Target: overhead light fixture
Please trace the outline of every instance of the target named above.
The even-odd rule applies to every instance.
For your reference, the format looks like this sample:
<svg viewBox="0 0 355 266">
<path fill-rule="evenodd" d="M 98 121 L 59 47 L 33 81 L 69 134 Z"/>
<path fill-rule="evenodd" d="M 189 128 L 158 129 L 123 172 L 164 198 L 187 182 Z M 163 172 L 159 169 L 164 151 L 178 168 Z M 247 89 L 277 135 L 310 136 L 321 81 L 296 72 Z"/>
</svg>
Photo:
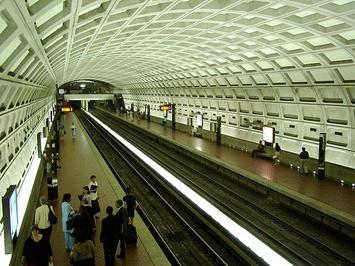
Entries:
<svg viewBox="0 0 355 266">
<path fill-rule="evenodd" d="M 85 88 L 87 86 L 84 84 L 80 84 L 80 85 L 81 88 Z"/>
</svg>

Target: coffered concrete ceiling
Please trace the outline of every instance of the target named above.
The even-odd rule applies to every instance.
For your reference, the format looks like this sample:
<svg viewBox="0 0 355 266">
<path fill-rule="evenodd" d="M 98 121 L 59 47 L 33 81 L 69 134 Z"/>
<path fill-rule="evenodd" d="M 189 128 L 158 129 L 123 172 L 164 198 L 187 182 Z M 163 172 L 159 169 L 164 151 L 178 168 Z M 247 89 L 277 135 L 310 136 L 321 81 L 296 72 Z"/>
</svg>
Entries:
<svg viewBox="0 0 355 266">
<path fill-rule="evenodd" d="M 355 0 L 299 0 L 277 1 L 197 0 L 36 0 L 2 0 L 0 4 L 0 54 L 1 76 L 27 80 L 51 88 L 72 80 L 85 79 L 103 80 L 119 88 L 143 88 L 155 83 L 154 87 L 201 86 L 226 86 L 316 84 L 347 84 L 355 81 L 354 57 L 355 53 Z"/>
</svg>

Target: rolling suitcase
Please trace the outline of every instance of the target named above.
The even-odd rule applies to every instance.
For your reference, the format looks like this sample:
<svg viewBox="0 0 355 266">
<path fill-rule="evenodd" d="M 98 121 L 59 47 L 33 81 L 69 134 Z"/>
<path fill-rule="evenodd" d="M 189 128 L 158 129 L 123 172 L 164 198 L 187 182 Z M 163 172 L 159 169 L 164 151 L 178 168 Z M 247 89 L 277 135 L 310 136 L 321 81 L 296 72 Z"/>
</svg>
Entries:
<svg viewBox="0 0 355 266">
<path fill-rule="evenodd" d="M 135 246 L 137 243 L 137 234 L 136 229 L 134 225 L 129 224 L 128 227 L 127 234 L 125 240 L 126 245 L 129 246 Z"/>
</svg>

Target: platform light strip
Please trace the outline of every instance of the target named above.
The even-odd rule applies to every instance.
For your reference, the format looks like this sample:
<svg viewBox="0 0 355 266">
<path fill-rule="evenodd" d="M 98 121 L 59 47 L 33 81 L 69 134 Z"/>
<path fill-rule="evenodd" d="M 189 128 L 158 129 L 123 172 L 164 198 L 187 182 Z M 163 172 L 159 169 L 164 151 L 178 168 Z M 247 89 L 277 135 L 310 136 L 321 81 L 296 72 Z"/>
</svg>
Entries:
<svg viewBox="0 0 355 266">
<path fill-rule="evenodd" d="M 37 150 L 34 155 L 28 170 L 23 179 L 23 182 L 17 192 L 18 217 L 17 234 L 19 234 L 27 207 L 30 199 L 31 193 L 33 186 L 39 167 L 41 160 L 37 155 Z M 4 233 L 3 230 L 0 234 L 0 259 L 1 265 L 9 265 L 12 257 L 13 253 L 9 254 L 5 254 L 4 237 Z M 45 147 L 46 142 L 48 138 L 41 137 L 41 147 Z"/>
<path fill-rule="evenodd" d="M 106 130 L 125 146 L 169 182 L 194 203 L 228 231 L 267 263 L 270 265 L 293 265 L 286 260 L 269 247 L 235 222 L 232 220 L 209 202 L 203 198 L 161 166 L 115 132 L 109 127 L 87 111 L 84 111 Z"/>
</svg>

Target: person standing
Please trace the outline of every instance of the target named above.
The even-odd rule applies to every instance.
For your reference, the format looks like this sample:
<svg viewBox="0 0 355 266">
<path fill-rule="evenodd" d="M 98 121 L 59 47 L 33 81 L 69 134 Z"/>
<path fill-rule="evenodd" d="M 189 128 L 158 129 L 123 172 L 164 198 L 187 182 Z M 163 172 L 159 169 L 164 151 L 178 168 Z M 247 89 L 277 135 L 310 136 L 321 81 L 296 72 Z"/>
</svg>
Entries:
<svg viewBox="0 0 355 266">
<path fill-rule="evenodd" d="M 41 235 L 42 235 L 49 240 L 51 235 L 52 230 L 52 226 L 50 223 L 49 218 L 49 214 L 50 208 L 54 214 L 55 214 L 52 206 L 49 205 L 47 200 L 46 197 L 42 196 L 40 198 L 40 205 L 37 209 L 36 207 L 35 216 L 35 222 L 34 222 L 38 227 Z"/>
<path fill-rule="evenodd" d="M 75 140 L 76 134 L 76 128 L 74 122 L 72 122 L 71 127 L 71 129 L 72 139 Z"/>
<path fill-rule="evenodd" d="M 305 147 L 302 147 L 302 151 L 299 155 L 301 163 L 300 168 L 300 172 L 302 173 L 306 173 L 304 174 L 308 175 L 307 165 L 308 157 L 309 159 L 309 154 L 306 150 Z"/>
<path fill-rule="evenodd" d="M 106 216 L 102 221 L 101 231 L 100 236 L 100 241 L 103 245 L 105 261 L 105 266 L 113 266 L 114 264 L 115 256 L 117 245 L 118 234 L 117 233 L 117 222 L 116 218 L 113 214 L 113 208 L 109 205 L 106 209 L 107 218 Z"/>
<path fill-rule="evenodd" d="M 81 205 L 88 206 L 91 208 L 92 207 L 92 203 L 90 193 L 89 188 L 88 186 L 84 186 L 83 188 L 83 192 L 82 192 L 83 194 L 79 196 L 79 198 Z M 92 210 L 90 210 L 90 213 L 92 213 Z"/>
<path fill-rule="evenodd" d="M 96 180 L 96 177 L 97 176 L 93 175 L 90 177 L 91 181 L 88 186 L 89 190 L 89 194 L 91 199 L 92 211 L 93 215 L 96 215 L 99 211 L 100 213 L 100 208 L 99 204 L 97 191 L 98 187 L 98 184 Z M 95 216 L 95 218 L 100 218 L 97 216 Z"/>
<path fill-rule="evenodd" d="M 278 143 L 276 143 L 275 148 L 275 152 L 273 158 L 274 162 L 274 166 L 275 165 L 279 164 L 280 160 L 280 155 L 281 149 Z"/>
<path fill-rule="evenodd" d="M 48 266 L 49 262 L 53 263 L 52 250 L 49 240 L 41 234 L 37 225 L 33 225 L 31 231 L 31 235 L 25 242 L 23 251 L 22 256 L 22 264 L 25 265 Z"/>
<path fill-rule="evenodd" d="M 89 188 L 88 186 L 84 186 L 83 189 L 83 194 L 79 196 L 80 204 L 86 208 L 89 215 L 91 220 L 93 220 L 94 228 L 96 228 L 95 219 L 94 220 L 94 215 L 93 211 L 91 198 Z"/>
<path fill-rule="evenodd" d="M 70 252 L 73 248 L 74 242 L 74 238 L 72 235 L 71 229 L 67 229 L 67 221 L 75 214 L 75 210 L 73 208 L 70 203 L 71 199 L 71 194 L 66 192 L 63 196 L 61 208 L 62 210 L 62 230 L 64 234 L 65 246 L 66 250 Z"/>
<path fill-rule="evenodd" d="M 124 203 L 128 213 L 129 219 L 130 224 L 133 224 L 133 222 L 136 206 L 137 208 L 137 204 L 136 199 L 132 192 L 131 188 L 128 187 L 126 193 L 126 194 L 123 198 Z"/>
<path fill-rule="evenodd" d="M 94 221 L 87 208 L 83 205 L 82 204 L 79 208 L 79 212 L 78 213 L 73 219 L 73 234 L 75 238 L 75 239 L 77 243 L 78 234 L 82 232 L 84 232 L 88 240 L 89 239 L 93 239 L 94 225 Z"/>
<path fill-rule="evenodd" d="M 79 232 L 78 235 L 77 242 L 74 246 L 70 254 L 71 259 L 73 262 L 73 266 L 94 266 L 95 264 L 95 253 L 93 241 L 89 239 L 87 239 L 85 232 Z"/>
<path fill-rule="evenodd" d="M 123 205 L 123 201 L 121 200 L 117 200 L 116 202 L 116 206 L 118 209 L 115 216 L 116 217 L 117 229 L 117 245 L 119 241 L 120 243 L 120 254 L 116 257 L 121 258 L 125 258 L 126 254 L 125 253 L 125 237 L 127 233 L 128 227 L 128 223 L 129 219 L 127 210 L 126 209 Z"/>
</svg>

